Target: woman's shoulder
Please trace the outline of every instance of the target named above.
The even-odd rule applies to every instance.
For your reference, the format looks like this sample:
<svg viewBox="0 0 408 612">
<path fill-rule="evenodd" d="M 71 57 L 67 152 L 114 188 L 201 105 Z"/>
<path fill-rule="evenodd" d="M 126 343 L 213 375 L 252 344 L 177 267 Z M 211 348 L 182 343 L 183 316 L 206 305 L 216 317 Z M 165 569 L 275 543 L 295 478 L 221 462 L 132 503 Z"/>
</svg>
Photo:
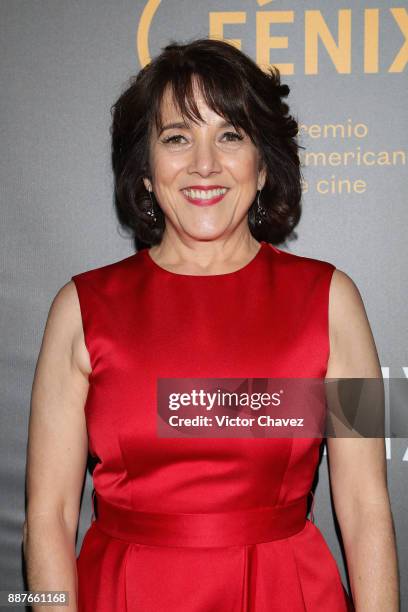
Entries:
<svg viewBox="0 0 408 612">
<path fill-rule="evenodd" d="M 336 265 L 332 262 L 328 260 L 297 253 L 279 248 L 269 243 L 269 247 L 273 250 L 275 265 L 282 269 L 283 273 L 290 273 L 295 274 L 297 273 L 302 276 L 310 276 L 312 277 L 316 275 L 327 274 L 331 275 L 336 269 Z"/>
<path fill-rule="evenodd" d="M 339 316 L 345 312 L 352 312 L 361 311 L 363 304 L 362 296 L 356 283 L 351 276 L 332 262 L 328 260 L 297 254 L 273 247 L 279 258 L 284 268 L 297 270 L 301 278 L 307 278 L 314 279 L 324 277 L 328 283 L 332 312 Z"/>
<path fill-rule="evenodd" d="M 71 279 L 75 281 L 96 281 L 100 279 L 107 279 L 113 276 L 116 276 L 121 273 L 128 270 L 129 267 L 133 265 L 140 257 L 140 251 L 116 261 L 110 263 L 95 267 L 86 268 L 79 271 L 72 275 Z"/>
<path fill-rule="evenodd" d="M 138 264 L 142 258 L 140 251 L 114 262 L 95 267 L 91 267 L 73 274 L 70 281 L 80 303 L 83 319 L 94 309 L 102 304 L 107 304 L 114 300 L 121 299 L 128 290 L 129 286 L 140 276 L 137 274 Z"/>
<path fill-rule="evenodd" d="M 356 283 L 347 273 L 340 269 L 336 268 L 333 274 L 330 287 L 330 306 L 332 314 L 332 318 L 339 321 L 343 320 L 343 324 L 346 326 L 351 317 L 358 317 L 366 318 L 365 307 L 361 293 Z"/>
<path fill-rule="evenodd" d="M 62 286 L 56 293 L 52 299 L 48 311 L 44 328 L 41 352 L 45 353 L 48 360 L 52 358 L 56 360 L 65 355 L 72 355 L 75 362 L 83 373 L 87 374 L 89 371 L 89 363 L 81 342 L 83 337 L 81 311 L 78 295 L 74 282 L 70 280 Z"/>
<path fill-rule="evenodd" d="M 270 246 L 275 256 L 274 261 L 278 263 L 278 269 L 282 269 L 282 275 L 286 274 L 288 279 L 290 272 L 293 278 L 305 279 L 315 280 L 322 277 L 326 278 L 330 301 L 330 308 L 333 320 L 344 320 L 344 326 L 349 316 L 364 317 L 364 308 L 363 299 L 359 289 L 356 283 L 350 275 L 343 270 L 339 268 L 331 261 L 287 251 L 270 244 Z"/>
</svg>

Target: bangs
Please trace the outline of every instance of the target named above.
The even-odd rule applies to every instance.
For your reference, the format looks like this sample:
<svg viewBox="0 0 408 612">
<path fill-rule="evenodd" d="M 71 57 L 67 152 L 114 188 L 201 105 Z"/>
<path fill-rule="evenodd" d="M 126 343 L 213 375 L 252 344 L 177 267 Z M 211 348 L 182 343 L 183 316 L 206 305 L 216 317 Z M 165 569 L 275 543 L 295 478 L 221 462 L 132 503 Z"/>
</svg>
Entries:
<svg viewBox="0 0 408 612">
<path fill-rule="evenodd" d="M 162 83 L 154 97 L 153 112 L 153 117 L 157 133 L 160 133 L 163 126 L 161 104 L 164 94 L 168 93 L 176 109 L 187 124 L 191 122 L 196 123 L 204 121 L 197 106 L 196 95 L 201 95 L 204 101 L 209 108 L 234 126 L 237 131 L 240 127 L 255 143 L 255 129 L 253 123 L 249 120 L 248 103 L 243 84 L 236 75 L 223 73 L 222 68 L 218 67 L 218 73 L 214 66 L 204 71 L 185 65 L 174 70 L 172 74 L 167 71 L 166 78 Z"/>
</svg>

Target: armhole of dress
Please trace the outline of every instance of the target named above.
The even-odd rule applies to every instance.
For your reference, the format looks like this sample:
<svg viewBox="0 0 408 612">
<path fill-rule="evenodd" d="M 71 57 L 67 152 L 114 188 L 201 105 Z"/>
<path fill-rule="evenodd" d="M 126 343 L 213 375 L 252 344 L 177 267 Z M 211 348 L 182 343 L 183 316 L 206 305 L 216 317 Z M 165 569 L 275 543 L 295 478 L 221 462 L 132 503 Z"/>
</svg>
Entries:
<svg viewBox="0 0 408 612">
<path fill-rule="evenodd" d="M 328 281 L 327 289 L 326 296 L 327 294 L 325 310 L 326 316 L 325 326 L 327 343 L 327 362 L 326 367 L 325 378 L 326 378 L 328 366 L 329 361 L 331 352 L 330 333 L 330 318 L 329 314 L 330 306 L 330 294 L 333 277 L 334 273 L 337 267 L 329 262 Z"/>
<path fill-rule="evenodd" d="M 85 299 L 83 293 L 82 284 L 82 280 L 79 275 L 75 275 L 71 277 L 72 282 L 73 281 L 76 288 L 80 309 L 84 341 L 86 349 L 87 349 L 91 366 L 91 371 L 88 377 L 88 381 L 90 385 L 94 370 L 94 363 L 89 337 L 87 319 L 87 311 L 85 303 Z"/>
</svg>

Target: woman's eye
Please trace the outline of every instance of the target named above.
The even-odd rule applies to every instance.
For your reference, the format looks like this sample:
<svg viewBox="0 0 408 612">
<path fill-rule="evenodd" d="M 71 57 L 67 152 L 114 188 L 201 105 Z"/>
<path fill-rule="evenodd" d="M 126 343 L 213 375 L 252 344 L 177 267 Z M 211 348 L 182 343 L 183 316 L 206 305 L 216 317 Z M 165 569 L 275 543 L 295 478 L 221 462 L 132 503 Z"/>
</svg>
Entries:
<svg viewBox="0 0 408 612">
<path fill-rule="evenodd" d="M 184 137 L 181 135 L 174 135 L 172 136 L 171 136 L 164 138 L 162 142 L 165 143 L 170 143 L 179 144 L 179 140 L 177 140 Z"/>
<path fill-rule="evenodd" d="M 243 136 L 235 132 L 227 132 L 223 134 L 225 135 L 224 136 L 228 135 L 229 136 L 233 136 L 232 141 L 238 141 L 243 140 Z"/>
</svg>

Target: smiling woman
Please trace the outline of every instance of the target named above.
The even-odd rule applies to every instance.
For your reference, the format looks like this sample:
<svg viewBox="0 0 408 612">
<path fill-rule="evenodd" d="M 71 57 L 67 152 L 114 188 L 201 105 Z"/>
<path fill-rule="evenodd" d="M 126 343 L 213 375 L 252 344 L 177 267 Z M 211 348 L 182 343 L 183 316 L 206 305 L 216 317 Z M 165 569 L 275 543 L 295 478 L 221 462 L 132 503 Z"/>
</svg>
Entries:
<svg viewBox="0 0 408 612">
<path fill-rule="evenodd" d="M 245 237 L 248 226 L 247 217 L 249 204 L 254 200 L 256 192 L 264 187 L 266 175 L 265 167 L 254 143 L 244 132 L 234 128 L 207 105 L 194 79 L 193 96 L 200 113 L 200 121 L 184 123 L 177 120 L 180 111 L 174 102 L 170 87 L 165 89 L 161 107 L 161 115 L 163 123 L 158 131 L 154 124 L 150 142 L 149 166 L 152 170 L 150 179 L 143 178 L 146 189 L 155 193 L 155 198 L 159 201 L 166 221 L 166 229 L 159 248 L 151 248 L 151 255 L 162 255 L 168 242 L 174 242 L 181 235 L 194 236 L 198 239 L 207 240 L 221 234 Z"/>
<path fill-rule="evenodd" d="M 35 378 L 30 423 L 27 520 L 25 542 L 31 588 L 73 590 L 71 610 L 78 612 L 279 612 L 344 612 L 354 609 L 333 556 L 316 524 L 308 517 L 312 487 L 320 457 L 322 438 L 240 436 L 239 418 L 220 422 L 238 438 L 202 435 L 167 438 L 158 436 L 158 380 L 170 379 L 174 392 L 184 394 L 184 379 L 237 379 L 237 393 L 245 380 L 270 378 L 381 377 L 377 354 L 361 299 L 354 283 L 331 263 L 289 253 L 275 246 L 290 237 L 300 217 L 301 177 L 296 137 L 297 124 L 282 99 L 290 91 L 273 68 L 267 74 L 237 48 L 217 40 L 200 39 L 187 44 L 171 44 L 135 77 L 113 106 L 112 157 L 118 215 L 143 247 L 125 259 L 74 275 L 53 301 Z M 396 558 L 385 473 L 384 440 L 335 439 L 329 445 L 332 487 L 349 566 L 352 595 L 358 610 L 397 612 Z M 96 461 L 93 473 L 95 519 L 86 533 L 77 559 L 73 554 L 87 450 Z M 204 428 L 209 419 L 196 419 Z"/>
<path fill-rule="evenodd" d="M 254 239 L 281 243 L 291 234 L 300 217 L 301 179 L 297 140 L 297 123 L 283 100 L 289 93 L 289 87 L 280 83 L 279 71 L 272 67 L 264 73 L 253 60 L 226 43 L 201 39 L 187 45 L 169 44 L 163 53 L 131 79 L 128 87 L 112 107 L 112 161 L 115 178 L 116 203 L 122 223 L 129 226 L 142 244 L 160 244 L 170 222 L 176 223 L 175 210 L 188 217 L 190 224 L 194 222 L 195 209 L 186 203 L 202 204 L 206 195 L 187 199 L 182 198 L 182 189 L 209 190 L 221 187 L 227 189 L 227 194 L 218 201 L 223 204 L 204 211 L 207 219 L 223 214 L 224 232 L 234 218 L 247 223 Z M 217 180 L 221 166 L 225 167 L 221 183 Z"/>
</svg>

